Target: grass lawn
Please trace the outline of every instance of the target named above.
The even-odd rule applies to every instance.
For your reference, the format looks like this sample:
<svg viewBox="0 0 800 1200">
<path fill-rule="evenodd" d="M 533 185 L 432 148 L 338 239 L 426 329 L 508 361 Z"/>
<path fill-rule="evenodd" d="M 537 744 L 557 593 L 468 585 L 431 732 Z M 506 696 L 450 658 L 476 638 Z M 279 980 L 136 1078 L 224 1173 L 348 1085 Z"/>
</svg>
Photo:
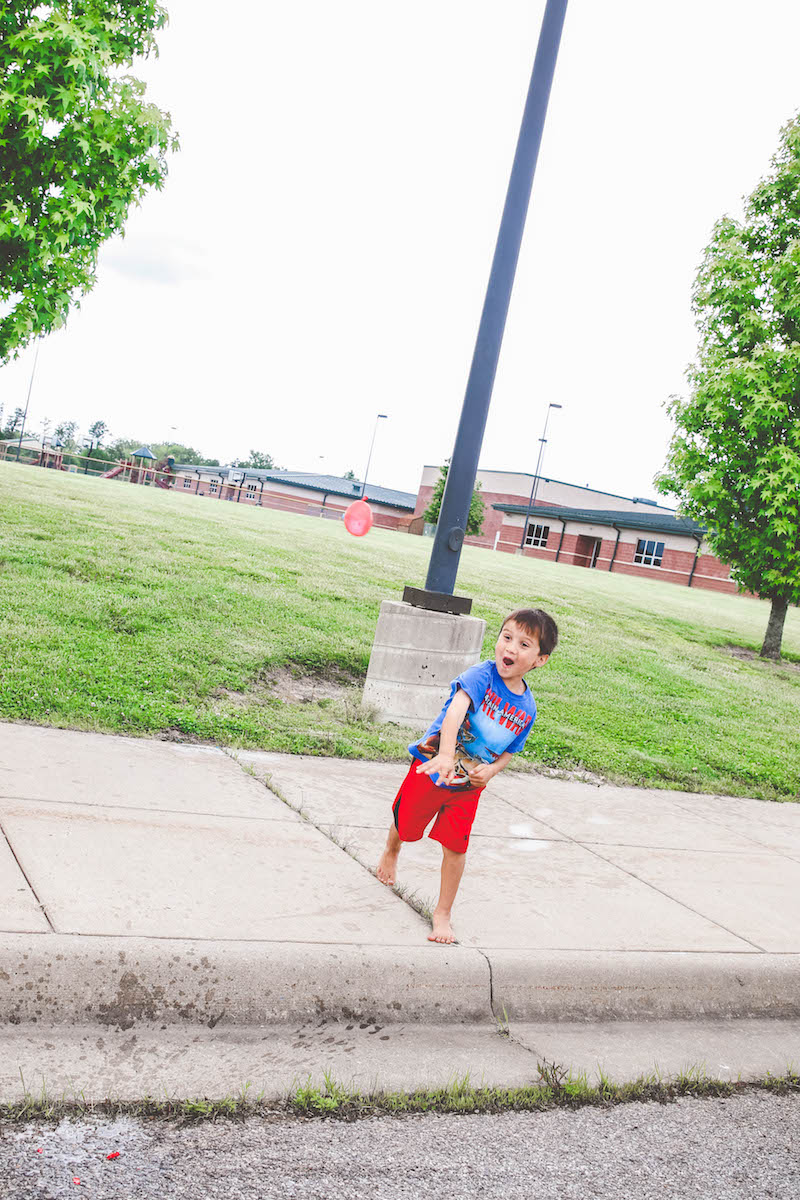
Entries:
<svg viewBox="0 0 800 1200">
<path fill-rule="evenodd" d="M 358 702 L 381 599 L 400 597 L 404 583 L 424 584 L 430 540 L 375 530 L 362 540 L 351 539 L 342 524 L 85 477 L 0 464 L 0 718 L 82 729 L 209 740 L 221 744 L 345 757 L 404 758 L 408 731 L 376 724 Z M 502 616 L 523 602 L 551 610 L 561 628 L 562 642 L 551 662 L 531 679 L 540 714 L 524 758 L 555 768 L 584 768 L 618 781 L 782 799 L 800 799 L 800 610 L 789 611 L 783 649 L 793 661 L 778 665 L 732 657 L 729 644 L 758 650 L 769 613 L 767 603 L 465 547 L 457 590 L 475 598 L 473 612 L 489 621 L 485 652 L 489 657 Z M 348 692 L 310 702 L 287 702 L 270 684 L 281 666 L 296 675 L 324 676 L 353 684 Z"/>
</svg>

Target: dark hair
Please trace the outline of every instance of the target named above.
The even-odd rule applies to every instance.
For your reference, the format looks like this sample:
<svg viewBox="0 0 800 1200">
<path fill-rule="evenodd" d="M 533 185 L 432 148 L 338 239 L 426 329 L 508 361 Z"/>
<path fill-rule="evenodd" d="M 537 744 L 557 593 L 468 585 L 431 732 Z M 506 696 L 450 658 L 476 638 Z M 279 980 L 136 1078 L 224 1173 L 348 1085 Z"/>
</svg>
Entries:
<svg viewBox="0 0 800 1200">
<path fill-rule="evenodd" d="M 556 623 L 550 615 L 541 609 L 518 609 L 509 614 L 502 623 L 501 631 L 509 621 L 513 621 L 526 630 L 530 635 L 538 638 L 541 654 L 550 655 L 556 647 L 558 640 L 558 629 Z"/>
</svg>

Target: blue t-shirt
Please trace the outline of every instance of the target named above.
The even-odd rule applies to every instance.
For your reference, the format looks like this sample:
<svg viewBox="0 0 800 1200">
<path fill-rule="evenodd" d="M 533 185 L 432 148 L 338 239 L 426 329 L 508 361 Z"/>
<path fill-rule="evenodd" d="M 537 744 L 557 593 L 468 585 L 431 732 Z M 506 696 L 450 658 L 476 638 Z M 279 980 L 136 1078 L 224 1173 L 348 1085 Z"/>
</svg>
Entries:
<svg viewBox="0 0 800 1200">
<path fill-rule="evenodd" d="M 524 693 L 518 695 L 510 691 L 499 675 L 494 660 L 488 660 L 467 669 L 452 682 L 449 696 L 441 711 L 419 742 L 410 745 L 409 750 L 413 757 L 421 761 L 431 760 L 438 753 L 441 727 L 450 703 L 460 688 L 469 696 L 470 706 L 458 733 L 455 756 L 457 781 L 445 786 L 457 790 L 473 787 L 467 774 L 469 769 L 480 763 L 494 763 L 503 752 L 518 753 L 523 747 L 536 717 L 536 703 L 526 683 Z M 435 773 L 429 777 L 436 783 L 440 777 Z"/>
</svg>

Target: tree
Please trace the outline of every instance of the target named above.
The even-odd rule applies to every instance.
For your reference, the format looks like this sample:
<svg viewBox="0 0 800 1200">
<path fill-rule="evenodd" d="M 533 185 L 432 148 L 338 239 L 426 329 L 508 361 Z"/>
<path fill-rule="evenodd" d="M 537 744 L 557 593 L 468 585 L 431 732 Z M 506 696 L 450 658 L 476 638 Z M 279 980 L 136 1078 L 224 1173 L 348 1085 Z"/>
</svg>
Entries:
<svg viewBox="0 0 800 1200">
<path fill-rule="evenodd" d="M 177 463 L 188 465 L 204 465 L 219 466 L 219 460 L 206 458 L 198 451 L 191 447 L 178 443 L 157 443 L 152 445 L 153 452 L 160 458 L 172 457 Z"/>
<path fill-rule="evenodd" d="M 101 420 L 96 420 L 93 424 L 89 426 L 88 431 L 89 436 L 99 445 L 110 429 L 105 422 Z"/>
<path fill-rule="evenodd" d="M 18 432 L 24 418 L 24 409 L 21 407 L 17 407 L 14 412 L 13 416 L 9 417 L 4 432 L 5 437 L 11 437 Z"/>
<path fill-rule="evenodd" d="M 77 429 L 77 423 L 73 420 L 60 422 L 56 427 L 54 433 L 54 438 L 61 442 L 62 446 L 66 448 L 74 447 L 75 443 L 75 436 Z"/>
<path fill-rule="evenodd" d="M 176 443 L 158 443 L 143 439 L 120 438 L 106 445 L 107 458 L 123 460 L 128 458 L 134 450 L 144 445 L 149 447 L 158 459 L 173 457 L 177 463 L 191 465 L 201 465 L 220 466 L 219 459 L 205 457 L 198 451 L 191 447 Z"/>
<path fill-rule="evenodd" d="M 449 468 L 450 458 L 445 463 L 440 470 L 440 475 L 436 482 L 430 502 L 423 515 L 426 521 L 433 523 L 438 521 L 446 481 Z M 480 535 L 485 515 L 485 506 L 479 495 L 481 484 L 479 482 L 472 494 L 467 522 L 466 535 Z"/>
<path fill-rule="evenodd" d="M 248 459 L 240 459 L 232 464 L 237 467 L 254 469 L 275 470 L 279 470 L 270 454 L 251 449 Z"/>
<path fill-rule="evenodd" d="M 715 554 L 728 563 L 739 585 L 772 601 L 761 654 L 779 659 L 787 605 L 800 601 L 800 115 L 784 127 L 771 171 L 746 200 L 743 221 L 724 216 L 715 226 L 694 286 L 693 302 L 700 338 L 697 360 L 689 369 L 690 397 L 672 397 L 668 407 L 676 424 L 665 469 L 657 482 L 661 492 L 678 496 L 683 511 L 708 527 L 708 539 Z"/>
<path fill-rule="evenodd" d="M 144 84 L 123 72 L 135 57 L 156 52 L 155 33 L 165 25 L 168 16 L 156 0 L 45 0 L 11 0 L 0 5 L 0 302 L 9 309 L 0 320 L 0 364 L 18 353 L 30 340 L 63 324 L 70 308 L 94 284 L 99 246 L 113 235 L 122 232 L 131 204 L 138 204 L 149 188 L 163 186 L 168 150 L 176 148 L 168 115 L 146 101 Z"/>
<path fill-rule="evenodd" d="M 349 468 L 342 477 L 343 479 L 356 482 L 357 481 L 357 477 L 353 470 Z"/>
</svg>

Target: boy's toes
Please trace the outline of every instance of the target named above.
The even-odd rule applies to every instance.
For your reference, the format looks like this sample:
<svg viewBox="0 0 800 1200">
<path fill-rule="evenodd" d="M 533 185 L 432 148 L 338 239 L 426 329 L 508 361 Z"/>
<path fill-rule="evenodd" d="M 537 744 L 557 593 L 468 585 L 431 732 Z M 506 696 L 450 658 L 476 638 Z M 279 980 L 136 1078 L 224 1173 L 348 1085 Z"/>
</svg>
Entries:
<svg viewBox="0 0 800 1200">
<path fill-rule="evenodd" d="M 387 886 L 393 886 L 396 878 L 396 865 L 397 861 L 396 857 L 384 853 L 379 861 L 376 870 L 376 875 L 379 881 Z"/>
<path fill-rule="evenodd" d="M 453 944 L 456 940 L 451 926 L 448 920 L 439 917 L 434 915 L 432 923 L 432 931 L 428 936 L 428 940 L 441 944 Z"/>
</svg>

